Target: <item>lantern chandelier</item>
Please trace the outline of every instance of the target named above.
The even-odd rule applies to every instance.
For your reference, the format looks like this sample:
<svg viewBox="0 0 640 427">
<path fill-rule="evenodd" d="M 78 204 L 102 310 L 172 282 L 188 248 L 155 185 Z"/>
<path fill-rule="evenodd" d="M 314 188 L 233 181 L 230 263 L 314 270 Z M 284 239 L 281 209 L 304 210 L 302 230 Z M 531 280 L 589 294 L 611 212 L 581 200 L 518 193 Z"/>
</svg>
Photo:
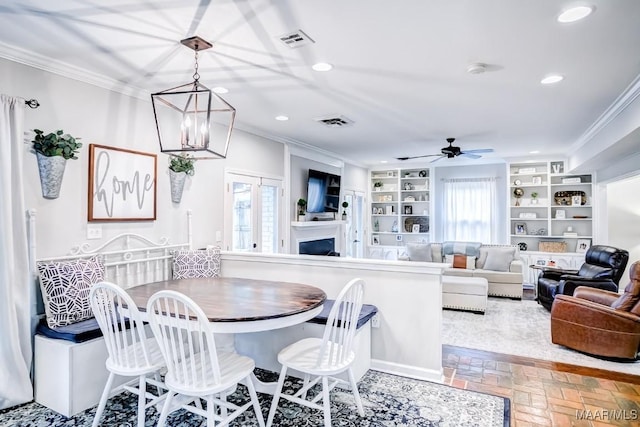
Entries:
<svg viewBox="0 0 640 427">
<path fill-rule="evenodd" d="M 195 70 L 193 76 L 193 82 L 152 94 L 152 102 L 161 152 L 168 153 L 172 155 L 185 155 L 197 159 L 207 159 L 226 158 L 228 148 L 235 117 L 236 109 L 200 82 L 198 55 L 199 51 L 211 48 L 212 44 L 197 36 L 181 40 L 181 43 L 195 51 Z"/>
</svg>

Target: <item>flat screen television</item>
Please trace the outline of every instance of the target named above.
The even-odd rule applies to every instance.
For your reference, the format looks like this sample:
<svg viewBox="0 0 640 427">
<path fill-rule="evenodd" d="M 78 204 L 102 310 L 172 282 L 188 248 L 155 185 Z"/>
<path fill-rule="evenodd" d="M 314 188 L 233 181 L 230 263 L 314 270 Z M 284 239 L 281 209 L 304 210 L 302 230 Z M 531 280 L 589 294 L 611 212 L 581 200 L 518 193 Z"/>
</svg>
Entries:
<svg viewBox="0 0 640 427">
<path fill-rule="evenodd" d="M 312 213 L 335 212 L 339 212 L 340 203 L 339 199 L 340 195 L 340 185 L 341 177 L 337 175 L 311 169 L 309 168 L 307 192 L 307 212 Z"/>
</svg>

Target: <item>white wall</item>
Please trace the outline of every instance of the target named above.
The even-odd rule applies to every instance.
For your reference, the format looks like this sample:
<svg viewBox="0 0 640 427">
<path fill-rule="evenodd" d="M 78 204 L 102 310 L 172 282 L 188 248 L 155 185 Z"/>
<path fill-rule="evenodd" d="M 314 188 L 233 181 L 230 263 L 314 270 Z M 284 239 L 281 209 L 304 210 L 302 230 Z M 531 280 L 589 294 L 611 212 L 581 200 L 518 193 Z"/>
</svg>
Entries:
<svg viewBox="0 0 640 427">
<path fill-rule="evenodd" d="M 630 254 L 629 263 L 620 284 L 622 288 L 629 282 L 628 275 L 629 265 L 636 261 L 640 260 L 640 200 L 637 196 L 640 185 L 640 174 L 634 177 L 607 184 L 607 212 L 608 240 L 607 244 L 628 250 Z"/>
<path fill-rule="evenodd" d="M 83 145 L 78 160 L 68 160 L 59 199 L 45 200 L 41 194 L 35 154 L 25 155 L 25 199 L 27 208 L 37 208 L 38 256 L 52 256 L 64 254 L 74 245 L 86 240 L 88 185 L 88 145 L 93 143 L 158 154 L 157 199 L 157 221 L 99 223 L 103 230 L 103 239 L 95 241 L 96 245 L 114 235 L 127 231 L 136 231 L 146 236 L 167 237 L 176 242 L 186 240 L 186 209 L 193 211 L 194 247 L 200 247 L 213 242 L 215 230 L 223 230 L 223 179 L 225 167 L 284 177 L 284 148 L 282 144 L 235 129 L 233 130 L 227 160 L 203 160 L 196 162 L 196 174 L 187 180 L 181 203 L 177 205 L 172 203 L 170 198 L 167 155 L 160 153 L 150 98 L 139 99 L 9 61 L 0 59 L 0 92 L 15 96 L 38 99 L 41 106 L 34 110 L 27 108 L 25 116 L 25 150 L 30 151 L 33 128 L 39 128 L 46 132 L 61 129 L 81 139 Z"/>
</svg>

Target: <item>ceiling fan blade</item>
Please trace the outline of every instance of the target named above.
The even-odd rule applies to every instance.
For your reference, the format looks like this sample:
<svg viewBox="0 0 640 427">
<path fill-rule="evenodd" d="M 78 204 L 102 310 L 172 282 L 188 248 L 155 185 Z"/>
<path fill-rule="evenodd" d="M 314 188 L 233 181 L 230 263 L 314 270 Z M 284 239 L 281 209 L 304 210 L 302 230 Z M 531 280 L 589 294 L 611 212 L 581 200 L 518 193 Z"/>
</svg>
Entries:
<svg viewBox="0 0 640 427">
<path fill-rule="evenodd" d="M 494 152 L 494 149 L 487 148 L 485 149 L 479 149 L 465 150 L 464 153 L 489 153 Z"/>
<path fill-rule="evenodd" d="M 438 156 L 442 156 L 439 154 L 432 154 L 428 155 L 413 156 L 405 157 L 400 157 L 396 158 L 397 160 L 404 161 L 406 160 L 420 158 Z"/>
<path fill-rule="evenodd" d="M 468 152 L 462 152 L 464 153 L 460 153 L 460 157 L 461 156 L 472 159 L 477 159 L 482 157 L 481 155 L 475 154 Z"/>
<path fill-rule="evenodd" d="M 430 163 L 434 163 L 442 159 L 448 157 L 445 155 L 439 155 L 438 158 L 435 159 L 430 162 Z"/>
</svg>

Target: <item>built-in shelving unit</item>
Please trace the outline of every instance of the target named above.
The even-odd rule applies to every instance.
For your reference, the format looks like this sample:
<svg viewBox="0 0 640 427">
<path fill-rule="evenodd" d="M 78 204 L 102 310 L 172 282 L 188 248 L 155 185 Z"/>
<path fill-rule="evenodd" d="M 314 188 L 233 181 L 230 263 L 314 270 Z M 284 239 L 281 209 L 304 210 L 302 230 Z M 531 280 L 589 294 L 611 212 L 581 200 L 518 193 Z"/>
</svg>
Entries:
<svg viewBox="0 0 640 427">
<path fill-rule="evenodd" d="M 582 252 L 586 245 L 590 245 L 593 234 L 593 187 L 592 174 L 565 174 L 564 161 L 552 161 L 550 162 L 524 163 L 514 163 L 510 165 L 510 231 L 512 244 L 526 244 L 528 250 L 546 252 L 550 244 L 564 248 L 563 252 Z"/>
<path fill-rule="evenodd" d="M 401 246 L 410 241 L 429 241 L 430 197 L 429 168 L 413 168 L 411 169 L 396 169 L 374 170 L 370 172 L 371 192 L 370 204 L 371 220 L 371 245 L 392 246 Z"/>
</svg>

